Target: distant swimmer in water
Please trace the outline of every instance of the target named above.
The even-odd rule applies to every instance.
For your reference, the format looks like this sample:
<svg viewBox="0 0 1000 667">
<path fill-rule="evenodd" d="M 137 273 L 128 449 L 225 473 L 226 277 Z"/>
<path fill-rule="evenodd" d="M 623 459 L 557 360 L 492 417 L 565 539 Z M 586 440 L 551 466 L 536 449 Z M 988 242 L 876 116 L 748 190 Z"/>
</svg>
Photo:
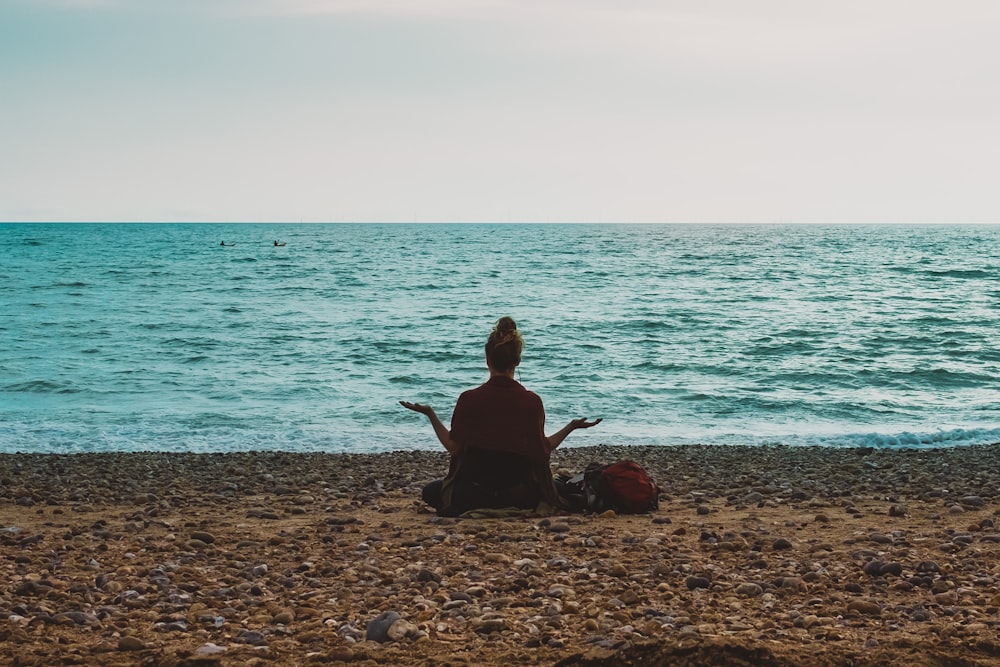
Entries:
<svg viewBox="0 0 1000 667">
<path fill-rule="evenodd" d="M 275 240 L 273 244 L 276 247 L 281 247 L 286 245 L 286 243 L 284 242 L 280 242 L 277 240 Z"/>
<path fill-rule="evenodd" d="M 235 245 L 235 243 L 231 243 L 227 244 L 224 240 L 219 244 L 222 246 L 227 247 L 231 247 Z"/>
</svg>

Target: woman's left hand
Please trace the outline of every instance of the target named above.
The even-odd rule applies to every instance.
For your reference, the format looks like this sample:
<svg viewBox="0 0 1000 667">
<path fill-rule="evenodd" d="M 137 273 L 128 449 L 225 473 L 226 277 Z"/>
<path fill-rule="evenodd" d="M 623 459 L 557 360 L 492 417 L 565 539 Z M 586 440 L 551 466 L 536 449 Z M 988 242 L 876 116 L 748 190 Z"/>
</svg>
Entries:
<svg viewBox="0 0 1000 667">
<path fill-rule="evenodd" d="M 585 418 L 579 418 L 571 421 L 569 426 L 573 429 L 585 429 L 590 428 L 598 424 L 602 421 L 602 417 L 592 421 L 589 421 Z"/>
</svg>

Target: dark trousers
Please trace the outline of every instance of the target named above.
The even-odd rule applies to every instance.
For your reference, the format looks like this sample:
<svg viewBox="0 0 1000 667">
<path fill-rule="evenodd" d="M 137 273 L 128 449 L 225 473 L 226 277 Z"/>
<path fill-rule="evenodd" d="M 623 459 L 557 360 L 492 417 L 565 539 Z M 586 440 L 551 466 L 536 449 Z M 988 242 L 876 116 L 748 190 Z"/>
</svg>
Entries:
<svg viewBox="0 0 1000 667">
<path fill-rule="evenodd" d="M 432 507 L 436 510 L 440 510 L 443 506 L 442 495 L 443 480 L 438 479 L 431 482 L 424 487 L 422 491 L 422 500 L 428 505 Z"/>
<path fill-rule="evenodd" d="M 567 501 L 573 510 L 578 512 L 583 510 L 586 506 L 586 497 L 577 493 L 574 493 L 575 489 L 567 486 L 563 480 L 555 479 L 554 484 L 557 491 L 562 498 Z M 443 505 L 442 494 L 443 480 L 439 479 L 431 482 L 424 487 L 421 494 L 423 502 L 432 507 L 438 511 L 442 509 Z"/>
</svg>

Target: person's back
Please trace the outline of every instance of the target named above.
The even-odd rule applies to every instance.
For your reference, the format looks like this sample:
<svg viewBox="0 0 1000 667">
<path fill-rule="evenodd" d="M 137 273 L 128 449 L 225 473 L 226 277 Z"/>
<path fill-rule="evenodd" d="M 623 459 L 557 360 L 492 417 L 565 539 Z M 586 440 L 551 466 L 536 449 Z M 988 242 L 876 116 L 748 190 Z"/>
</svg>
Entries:
<svg viewBox="0 0 1000 667">
<path fill-rule="evenodd" d="M 592 427 L 602 420 L 575 419 L 550 437 L 544 433 L 545 412 L 541 399 L 514 379 L 516 367 L 520 364 L 523 342 L 513 319 L 505 317 L 498 321 L 485 346 L 486 358 L 491 378 L 480 387 L 464 392 L 456 403 L 450 431 L 443 425 L 430 406 L 400 401 L 402 406 L 426 415 L 430 420 L 436 434 L 451 456 L 449 471 L 444 480 L 432 482 L 424 488 L 423 499 L 444 515 L 456 515 L 472 509 L 510 507 L 533 510 L 543 503 L 557 507 L 564 505 L 555 489 L 549 464 L 550 454 L 572 430 Z"/>
<path fill-rule="evenodd" d="M 480 387 L 464 392 L 459 398 L 452 416 L 451 437 L 465 445 L 495 451 L 512 453 L 536 462 L 548 462 L 550 453 L 544 432 L 545 413 L 541 399 L 515 380 L 506 376 L 494 375 Z"/>
</svg>

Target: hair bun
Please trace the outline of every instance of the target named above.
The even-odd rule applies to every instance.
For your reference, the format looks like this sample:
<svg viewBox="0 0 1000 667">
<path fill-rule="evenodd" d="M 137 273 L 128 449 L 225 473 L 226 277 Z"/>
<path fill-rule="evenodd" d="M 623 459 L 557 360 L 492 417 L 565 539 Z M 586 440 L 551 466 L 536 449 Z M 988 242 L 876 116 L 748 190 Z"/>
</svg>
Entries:
<svg viewBox="0 0 1000 667">
<path fill-rule="evenodd" d="M 485 347 L 489 368 L 501 371 L 507 371 L 516 367 L 520 362 L 521 353 L 523 348 L 523 342 L 515 321 L 510 317 L 504 316 L 497 321 Z"/>
<path fill-rule="evenodd" d="M 505 337 L 510 334 L 517 331 L 517 326 L 515 321 L 509 316 L 504 316 L 498 320 L 494 328 L 494 332 L 501 337 Z"/>
</svg>

